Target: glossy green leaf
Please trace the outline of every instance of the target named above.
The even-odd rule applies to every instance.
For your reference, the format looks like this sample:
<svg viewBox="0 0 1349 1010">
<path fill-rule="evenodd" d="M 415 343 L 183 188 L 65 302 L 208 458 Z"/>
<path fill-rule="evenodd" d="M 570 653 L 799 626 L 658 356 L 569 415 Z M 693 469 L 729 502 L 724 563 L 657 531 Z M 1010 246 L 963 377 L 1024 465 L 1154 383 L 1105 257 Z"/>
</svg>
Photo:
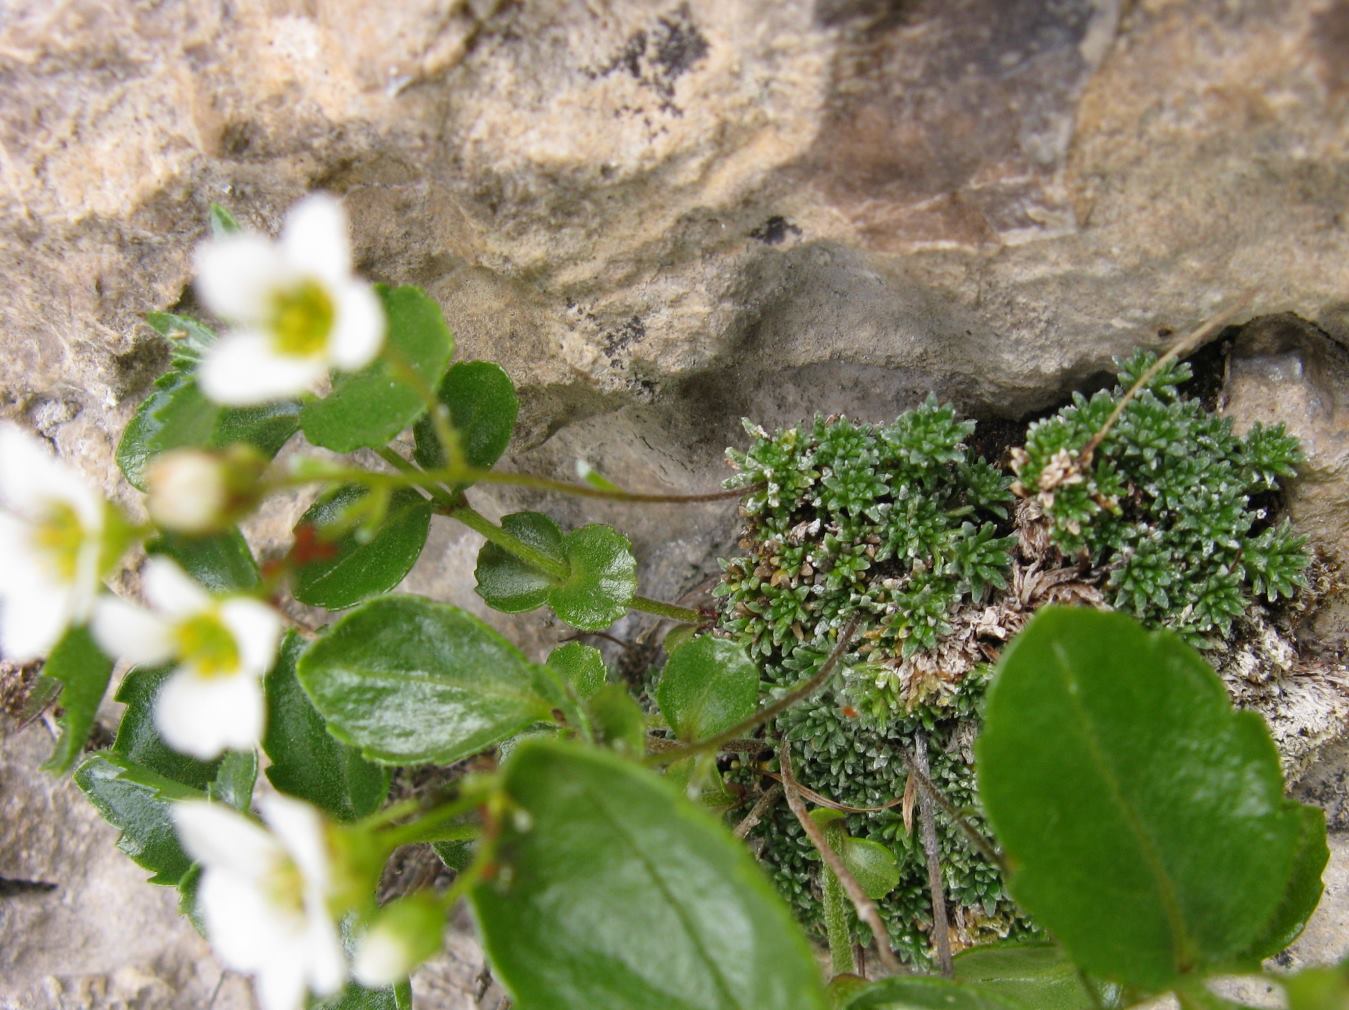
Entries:
<svg viewBox="0 0 1349 1010">
<path fill-rule="evenodd" d="M 581 630 L 602 630 L 625 615 L 636 590 L 636 563 L 629 540 L 609 526 L 594 524 L 582 527 L 567 534 L 563 542 L 563 551 L 570 573 L 566 579 L 551 588 L 548 594 L 548 603 L 561 620 Z"/>
<path fill-rule="evenodd" d="M 177 884 L 190 867 L 191 861 L 180 845 L 169 813 L 170 803 L 185 799 L 203 799 L 203 793 L 134 764 L 124 756 L 111 751 L 100 751 L 87 758 L 75 772 L 75 780 L 104 818 L 121 831 L 117 846 L 138 864 L 152 873 L 151 883 Z"/>
<path fill-rule="evenodd" d="M 116 451 L 117 462 L 128 482 L 143 491 L 145 468 L 153 456 L 174 448 L 193 447 L 216 449 L 238 442 L 249 443 L 269 458 L 275 455 L 299 427 L 299 404 L 289 401 L 244 408 L 221 407 L 206 399 L 190 372 L 177 367 L 159 378 L 149 396 L 142 402 L 124 431 Z"/>
<path fill-rule="evenodd" d="M 539 513 L 527 512 L 503 516 L 501 527 L 551 560 L 568 574 L 558 579 L 533 567 L 490 541 L 481 548 L 475 573 L 478 594 L 495 609 L 510 613 L 528 611 L 547 602 L 562 621 L 583 630 L 602 630 L 625 614 L 636 590 L 636 564 L 629 541 L 610 527 L 594 524 L 564 534 L 550 518 Z"/>
<path fill-rule="evenodd" d="M 334 735 L 375 760 L 392 764 L 447 763 L 467 757 L 512 735 L 532 722 L 550 720 L 552 706 L 540 689 L 539 673 L 517 648 L 479 620 L 454 607 L 411 596 L 388 596 L 366 603 L 338 621 L 302 655 L 297 677 Z"/>
<path fill-rule="evenodd" d="M 532 740 L 522 744 L 503 770 L 503 789 L 520 815 L 503 819 L 496 879 L 471 891 L 476 917 L 494 971 L 522 1010 L 591 1010 L 602 1007 L 645 1010 L 824 1010 L 826 1004 L 820 978 L 804 936 L 754 860 L 720 823 L 685 799 L 652 772 L 608 753 L 561 741 Z"/>
<path fill-rule="evenodd" d="M 454 340 L 437 303 L 416 287 L 390 288 L 376 285 L 388 322 L 385 348 L 373 363 L 357 372 L 336 375 L 332 391 L 325 399 L 309 401 L 303 408 L 300 421 L 305 435 L 312 444 L 340 452 L 383 446 L 408 427 L 427 409 L 426 394 L 438 387 L 450 361 Z"/>
<path fill-rule="evenodd" d="M 334 610 L 345 608 L 391 589 L 400 583 L 418 559 L 426 541 L 433 503 L 414 489 L 401 489 L 392 495 L 382 521 L 372 532 L 358 527 L 326 545 L 332 553 L 296 567 L 293 593 L 301 602 Z M 344 514 L 369 494 L 368 489 L 357 486 L 346 486 L 316 502 L 301 518 L 297 526 L 313 526 L 321 532 L 325 526 L 341 522 Z"/>
<path fill-rule="evenodd" d="M 1060 940 L 1086 972 L 1153 992 L 1170 988 L 1187 973 L 1230 962 L 1262 937 L 1286 893 L 1302 837 L 1303 820 L 1296 803 L 1285 799 L 1277 752 L 1259 715 L 1233 711 L 1220 680 L 1192 648 L 1171 632 L 1147 632 L 1125 615 L 1054 607 L 1041 610 L 1003 655 L 987 698 L 984 727 L 976 748 L 980 796 L 1012 868 L 1007 886 L 1020 905 Z"/>
<path fill-rule="evenodd" d="M 757 707 L 760 674 L 739 643 L 703 634 L 674 649 L 670 654 L 656 691 L 656 698 L 663 716 L 679 738 L 688 741 L 706 738 L 729 729 L 753 715 Z"/>
<path fill-rule="evenodd" d="M 958 954 L 954 960 L 955 979 L 966 986 L 991 992 L 1004 998 L 1014 998 L 1037 1010 L 1095 1010 L 1099 1006 L 1118 1005 L 1117 991 L 1103 992 L 1099 1003 L 1084 983 L 1076 967 L 1056 944 L 1043 942 L 1005 943 L 975 947 Z"/>
<path fill-rule="evenodd" d="M 1300 819 L 1299 841 L 1293 869 L 1283 897 L 1266 929 L 1252 945 L 1236 959 L 1237 966 L 1253 967 L 1263 960 L 1277 955 L 1293 943 L 1302 931 L 1318 904 L 1323 890 L 1322 875 L 1329 859 L 1325 813 L 1320 808 L 1304 805 L 1296 809 Z"/>
<path fill-rule="evenodd" d="M 207 791 L 209 798 L 229 805 L 239 810 L 247 811 L 250 807 L 258 770 L 258 762 L 256 750 L 229 751 L 220 758 L 216 777 L 209 785 Z"/>
<path fill-rule="evenodd" d="M 278 662 L 266 676 L 267 723 L 262 745 L 271 761 L 265 775 L 278 790 L 318 806 L 340 820 L 351 821 L 369 815 L 379 808 L 387 795 L 390 778 L 388 770 L 365 760 L 356 749 L 341 743 L 327 732 L 324 721 L 302 690 L 294 669 L 306 642 L 293 632 L 288 633 L 282 644 Z"/>
<path fill-rule="evenodd" d="M 449 410 L 451 424 L 458 438 L 463 461 L 474 468 L 488 469 L 496 463 L 508 446 L 518 413 L 518 400 L 513 384 L 505 371 L 492 361 L 458 362 L 447 372 L 438 392 L 439 399 Z M 428 414 L 416 423 L 414 460 L 425 469 L 435 469 L 445 466 L 446 458 L 435 432 L 435 426 Z"/>
<path fill-rule="evenodd" d="M 1010 996 L 1000 996 L 938 977 L 895 976 L 875 983 L 852 997 L 845 1005 L 848 1010 L 1041 1010 L 1033 1004 L 1024 1003 Z"/>
<path fill-rule="evenodd" d="M 554 581 L 546 574 L 528 565 L 500 547 L 488 541 L 479 552 L 475 574 L 477 592 L 492 608 L 507 613 L 518 613 L 534 609 L 545 604 Z M 563 548 L 563 532 L 551 518 L 538 512 L 520 512 L 504 516 L 499 523 L 502 529 L 563 567 L 567 563 Z"/>
<path fill-rule="evenodd" d="M 845 836 L 837 849 L 838 854 L 867 895 L 873 899 L 883 898 L 898 886 L 900 873 L 897 860 L 892 850 L 882 843 L 867 839 Z"/>
<path fill-rule="evenodd" d="M 560 673 L 578 699 L 584 700 L 592 697 L 606 684 L 607 674 L 603 658 L 598 649 L 578 642 L 570 642 L 556 648 L 547 656 L 546 664 Z"/>
<path fill-rule="evenodd" d="M 148 554 L 166 556 L 178 563 L 187 573 L 213 593 L 247 593 L 256 589 L 260 581 L 259 571 L 248 544 L 238 529 L 234 528 L 226 532 L 203 536 L 190 536 L 164 531 L 146 547 Z"/>
<path fill-rule="evenodd" d="M 44 770 L 62 774 L 69 770 L 78 758 L 91 731 L 111 676 L 113 662 L 101 651 L 86 626 L 70 628 L 55 645 L 42 668 L 43 676 L 61 684 L 60 703 L 62 710 L 58 720 L 60 732 L 51 755 L 43 765 Z"/>
<path fill-rule="evenodd" d="M 431 847 L 436 854 L 447 867 L 456 871 L 463 871 L 469 866 L 472 860 L 475 848 L 475 842 L 464 840 L 456 841 L 440 841 L 431 843 Z"/>
</svg>

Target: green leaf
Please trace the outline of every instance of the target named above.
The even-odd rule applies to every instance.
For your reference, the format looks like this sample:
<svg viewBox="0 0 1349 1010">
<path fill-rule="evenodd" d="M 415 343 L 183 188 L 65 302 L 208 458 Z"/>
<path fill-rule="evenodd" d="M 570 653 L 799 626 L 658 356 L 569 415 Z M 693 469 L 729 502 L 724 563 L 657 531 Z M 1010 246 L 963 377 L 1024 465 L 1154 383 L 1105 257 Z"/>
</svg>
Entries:
<svg viewBox="0 0 1349 1010">
<path fill-rule="evenodd" d="M 219 760 L 219 767 L 216 777 L 208 787 L 207 793 L 211 799 L 228 804 L 238 810 L 247 811 L 250 807 L 258 769 L 258 762 L 256 750 L 226 752 Z"/>
<path fill-rule="evenodd" d="M 1300 824 L 1299 840 L 1293 867 L 1284 895 L 1273 917 L 1260 937 L 1235 959 L 1237 967 L 1254 967 L 1264 960 L 1280 953 L 1296 940 L 1319 903 L 1323 889 L 1322 875 L 1329 859 L 1325 812 L 1317 807 L 1302 805 L 1297 808 Z"/>
<path fill-rule="evenodd" d="M 370 759 L 392 764 L 449 763 L 471 755 L 506 738 L 534 722 L 550 720 L 552 706 L 537 686 L 539 674 L 517 648 L 482 622 L 455 607 L 409 596 L 386 596 L 366 603 L 338 621 L 302 655 L 298 667 L 299 680 L 335 737 L 358 748 Z"/>
<path fill-rule="evenodd" d="M 707 738 L 727 730 L 753 715 L 758 705 L 759 672 L 740 645 L 728 640 L 703 634 L 671 651 L 656 691 L 656 698 L 663 716 L 679 738 L 688 741 Z"/>
<path fill-rule="evenodd" d="M 174 448 L 189 447 L 218 449 L 240 441 L 252 445 L 268 458 L 273 457 L 298 428 L 300 409 L 297 403 L 288 401 L 247 408 L 221 407 L 206 399 L 190 372 L 176 367 L 158 379 L 150 395 L 142 402 L 124 431 L 116 451 L 117 462 L 129 483 L 143 492 L 146 465 L 153 456 Z"/>
<path fill-rule="evenodd" d="M 880 842 L 845 835 L 838 847 L 838 854 L 864 891 L 872 899 L 882 899 L 898 886 L 900 875 L 897 859 L 890 848 Z"/>
<path fill-rule="evenodd" d="M 1286 893 L 1305 824 L 1296 803 L 1285 799 L 1277 752 L 1262 719 L 1253 712 L 1234 712 L 1218 677 L 1192 649 L 1171 632 L 1147 632 L 1125 615 L 1051 607 L 1041 610 L 1003 655 L 988 695 L 983 731 L 976 745 L 979 789 L 986 812 L 1011 865 L 1008 889 L 1022 907 L 1060 940 L 1079 966 L 1089 973 L 1155 992 L 1173 987 L 1184 975 L 1231 962 L 1262 937 Z"/>
<path fill-rule="evenodd" d="M 572 1010 L 617 1007 L 630 1010 L 823 1010 L 827 1002 L 805 937 L 749 853 L 718 823 L 651 772 L 611 754 L 560 741 L 531 740 L 521 744 L 503 770 L 503 789 L 520 815 L 503 820 L 496 881 L 477 885 L 470 896 L 493 969 L 521 1008 Z"/>
<path fill-rule="evenodd" d="M 277 663 L 266 676 L 267 722 L 262 746 L 272 762 L 265 773 L 270 782 L 280 791 L 312 803 L 345 822 L 359 819 L 376 811 L 387 796 L 390 778 L 388 770 L 365 760 L 356 749 L 344 745 L 328 733 L 323 720 L 304 693 L 296 677 L 295 668 L 306 642 L 293 632 L 286 633 Z"/>
<path fill-rule="evenodd" d="M 605 684 L 586 704 L 586 709 L 595 737 L 596 743 L 632 756 L 640 756 L 645 753 L 646 719 L 640 707 L 623 684 Z"/>
<path fill-rule="evenodd" d="M 418 559 L 426 541 L 433 503 L 414 489 L 401 489 L 392 495 L 382 520 L 372 533 L 360 527 L 331 542 L 332 555 L 297 566 L 293 593 L 301 602 L 334 610 L 345 608 L 391 589 L 401 582 Z M 318 529 L 341 522 L 345 514 L 371 492 L 365 488 L 350 484 L 317 501 L 300 519 L 297 527 L 308 525 Z"/>
<path fill-rule="evenodd" d="M 490 541 L 480 551 L 475 572 L 478 593 L 492 608 L 508 613 L 524 612 L 548 602 L 560 619 L 581 630 L 602 630 L 625 614 L 636 590 L 636 564 L 629 541 L 610 527 L 596 524 L 585 526 L 564 535 L 555 522 L 540 513 L 528 512 L 506 515 L 501 521 L 501 528 L 545 556 L 568 574 L 558 579 L 529 565 Z"/>
<path fill-rule="evenodd" d="M 582 527 L 566 535 L 563 542 L 563 550 L 570 575 L 548 592 L 548 602 L 559 618 L 574 627 L 584 630 L 602 630 L 625 615 L 636 590 L 636 563 L 629 540 L 609 526 L 595 524 Z"/>
<path fill-rule="evenodd" d="M 447 867 L 456 871 L 462 872 L 471 864 L 476 844 L 472 841 L 459 840 L 457 841 L 440 841 L 431 843 L 431 847 L 436 854 Z"/>
<path fill-rule="evenodd" d="M 505 613 L 518 613 L 534 609 L 544 604 L 554 583 L 548 575 L 528 565 L 497 545 L 488 542 L 480 549 L 475 570 L 476 591 L 492 608 Z M 551 518 L 538 512 L 520 512 L 504 516 L 499 523 L 502 529 L 563 567 L 567 564 L 563 548 L 563 532 Z"/>
<path fill-rule="evenodd" d="M 427 395 L 438 386 L 449 363 L 455 341 L 436 302 L 416 287 L 391 288 L 375 285 L 387 318 L 386 345 L 378 358 L 366 368 L 352 373 L 340 373 L 334 378 L 332 391 L 325 399 L 307 402 L 301 414 L 301 426 L 310 443 L 342 453 L 383 446 L 412 424 L 427 409 Z"/>
<path fill-rule="evenodd" d="M 242 229 L 230 211 L 221 205 L 213 202 L 209 205 L 208 220 L 212 235 L 217 238 L 222 236 L 237 233 Z"/>
<path fill-rule="evenodd" d="M 111 751 L 101 751 L 88 757 L 75 772 L 75 781 L 106 820 L 122 831 L 117 846 L 138 864 L 152 873 L 151 883 L 177 885 L 193 862 L 180 846 L 169 811 L 172 802 L 187 799 L 203 799 L 203 793 L 136 765 L 122 755 Z"/>
<path fill-rule="evenodd" d="M 546 663 L 561 674 L 578 699 L 585 700 L 594 696 L 606 683 L 607 673 L 603 658 L 598 649 L 578 642 L 570 642 L 556 648 L 547 657 Z"/>
<path fill-rule="evenodd" d="M 60 733 L 51 755 L 43 765 L 43 769 L 58 774 L 63 774 L 70 769 L 80 754 L 92 728 L 110 679 L 113 663 L 99 648 L 87 628 L 81 626 L 69 629 L 56 644 L 43 666 L 43 676 L 61 684 L 60 704 L 63 710 L 59 718 Z"/>
<path fill-rule="evenodd" d="M 518 398 L 509 376 L 499 365 L 488 361 L 458 362 L 451 367 L 440 386 L 438 398 L 449 410 L 451 424 L 458 438 L 463 461 L 474 468 L 490 469 L 508 447 L 518 412 Z M 414 460 L 426 470 L 444 467 L 447 459 L 435 431 L 435 426 L 428 413 L 414 427 L 415 441 Z"/>
<path fill-rule="evenodd" d="M 165 531 L 145 547 L 148 554 L 165 556 L 175 561 L 195 580 L 213 593 L 223 594 L 252 592 L 258 587 L 260 580 L 259 571 L 248 544 L 238 529 L 234 528 L 226 532 L 203 536 L 191 536 Z"/>
<path fill-rule="evenodd" d="M 1276 976 L 1285 989 L 1288 1001 L 1288 1010 L 1342 1010 L 1349 1005 L 1349 960 L 1344 960 L 1338 966 L 1307 969 L 1290 976 Z"/>
<path fill-rule="evenodd" d="M 405 981 L 395 986 L 378 989 L 369 989 L 355 982 L 349 982 L 341 992 L 334 996 L 322 1000 L 310 998 L 307 1010 L 412 1010 L 412 997 L 410 983 Z"/>
<path fill-rule="evenodd" d="M 870 986 L 851 998 L 845 1005 L 848 1010 L 1041 1010 L 1033 1004 L 1024 1003 L 1012 997 L 1000 996 L 938 977 L 912 977 L 898 976 L 885 979 Z"/>
<path fill-rule="evenodd" d="M 1056 944 L 1043 942 L 1013 942 L 975 947 L 958 954 L 954 960 L 955 979 L 968 987 L 987 991 L 1004 998 L 1013 998 L 1039 1010 L 1094 1010 L 1100 1005 L 1117 1005 L 1117 991 L 1104 992 L 1099 1004 L 1085 984 L 1076 967 Z"/>
</svg>

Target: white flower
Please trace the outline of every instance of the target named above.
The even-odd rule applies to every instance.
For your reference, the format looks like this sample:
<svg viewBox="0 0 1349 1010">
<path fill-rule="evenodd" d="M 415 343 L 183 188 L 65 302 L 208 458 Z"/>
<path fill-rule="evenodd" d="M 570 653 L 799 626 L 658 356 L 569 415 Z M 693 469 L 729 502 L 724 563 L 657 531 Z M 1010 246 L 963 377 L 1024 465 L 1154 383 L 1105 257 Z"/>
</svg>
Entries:
<svg viewBox="0 0 1349 1010">
<path fill-rule="evenodd" d="M 201 450 L 181 449 L 168 452 L 154 458 L 146 469 L 147 507 L 153 522 L 164 528 L 194 534 L 210 532 L 220 526 L 228 509 L 230 493 L 223 464 L 217 456 Z"/>
<path fill-rule="evenodd" d="M 48 653 L 70 625 L 82 623 L 89 615 L 102 578 L 120 557 L 121 536 L 113 512 L 76 472 L 53 457 L 38 439 L 10 423 L 0 423 L 0 653 L 12 661 L 25 662 Z"/>
<path fill-rule="evenodd" d="M 264 603 L 245 597 L 214 598 L 170 560 L 155 557 L 146 562 L 143 578 L 144 594 L 156 613 L 114 597 L 102 597 L 96 604 L 91 630 L 103 649 L 136 665 L 157 665 L 176 659 L 179 665 L 160 690 L 154 711 L 156 727 L 167 743 L 180 752 L 202 759 L 214 758 L 227 749 L 255 748 L 261 738 L 264 720 L 263 677 L 274 661 L 282 629 L 281 617 Z"/>
<path fill-rule="evenodd" d="M 233 326 L 207 352 L 197 374 L 204 395 L 223 404 L 250 405 L 288 397 L 316 387 L 331 367 L 347 370 L 359 369 L 374 359 L 383 344 L 385 328 L 384 312 L 371 286 L 353 276 L 345 213 L 334 198 L 316 193 L 291 209 L 278 242 L 244 232 L 217 237 L 199 247 L 196 256 L 196 289 L 205 306 Z"/>
<path fill-rule="evenodd" d="M 332 870 L 321 816 L 309 805 L 278 795 L 267 795 L 258 802 L 271 833 L 225 805 L 203 801 L 186 801 L 172 805 L 172 814 L 183 848 L 203 867 L 197 899 L 208 937 L 222 962 L 233 969 L 253 975 L 263 1010 L 301 1010 L 307 990 L 322 996 L 335 993 L 345 982 L 346 968 L 343 947 L 328 906 Z"/>
</svg>

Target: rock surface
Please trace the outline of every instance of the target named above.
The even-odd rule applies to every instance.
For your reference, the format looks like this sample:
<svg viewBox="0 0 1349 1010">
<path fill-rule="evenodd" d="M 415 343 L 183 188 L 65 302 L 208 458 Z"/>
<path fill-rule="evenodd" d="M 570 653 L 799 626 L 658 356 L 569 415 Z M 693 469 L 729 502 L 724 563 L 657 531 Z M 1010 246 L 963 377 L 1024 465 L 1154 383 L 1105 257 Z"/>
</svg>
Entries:
<svg viewBox="0 0 1349 1010">
<path fill-rule="evenodd" d="M 319 187 L 339 193 L 351 213 L 361 269 L 376 279 L 423 285 L 443 303 L 465 356 L 501 360 L 523 389 L 520 465 L 566 475 L 580 456 L 636 488 L 707 489 L 723 476 L 721 448 L 740 439 L 740 415 L 771 425 L 826 410 L 885 419 L 932 390 L 982 417 L 1014 417 L 1051 404 L 1136 344 L 1162 345 L 1249 292 L 1244 318 L 1267 317 L 1239 339 L 1230 367 L 1229 408 L 1240 424 L 1278 416 L 1312 444 L 1312 472 L 1288 500 L 1295 517 L 1343 564 L 1349 492 L 1345 352 L 1349 339 L 1349 3 L 1344 0 L 813 0 L 809 2 L 415 0 L 395 5 L 246 0 L 228 5 L 16 0 L 0 24 L 0 415 L 21 417 L 109 491 L 125 494 L 110 456 L 117 432 L 167 356 L 140 316 L 190 299 L 189 259 L 212 200 L 267 231 L 300 194 Z M 4 741 L 0 878 L 57 881 L 59 890 L 0 899 L 0 1008 L 206 1006 L 219 973 L 164 891 L 147 887 L 70 784 L 36 775 L 45 744 L 37 727 Z M 651 594 L 672 597 L 696 587 L 733 534 L 732 505 L 585 509 L 561 503 L 558 518 L 612 520 L 634 535 Z M 470 606 L 474 538 L 440 525 L 408 587 Z M 419 982 L 436 1006 L 469 1006 L 476 956 L 470 945 L 444 959 Z M 1306 634 L 1343 660 L 1345 608 L 1321 612 Z M 221 987 L 215 1010 L 249 1005 L 237 978 Z M 479 496 L 484 512 L 507 512 L 527 499 L 507 493 Z M 279 508 L 255 531 L 264 544 L 295 512 Z M 557 633 L 531 624 L 530 640 L 540 647 Z"/>
</svg>

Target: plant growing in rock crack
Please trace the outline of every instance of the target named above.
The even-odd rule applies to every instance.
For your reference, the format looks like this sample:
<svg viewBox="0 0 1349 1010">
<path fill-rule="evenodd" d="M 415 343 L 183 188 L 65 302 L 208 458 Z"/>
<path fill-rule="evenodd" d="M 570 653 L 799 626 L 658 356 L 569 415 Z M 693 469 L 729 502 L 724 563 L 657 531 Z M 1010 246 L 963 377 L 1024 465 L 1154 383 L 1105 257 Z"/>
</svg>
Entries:
<svg viewBox="0 0 1349 1010">
<path fill-rule="evenodd" d="M 1294 533 L 1287 519 L 1275 524 L 1271 515 L 1280 480 L 1292 476 L 1303 457 L 1297 440 L 1279 426 L 1256 425 L 1243 437 L 1234 436 L 1229 420 L 1214 415 L 1179 389 L 1192 375 L 1184 362 L 1156 363 L 1155 356 L 1141 352 L 1121 364 L 1117 386 L 1089 397 L 1076 393 L 1072 404 L 1029 428 L 1024 447 L 1013 451 L 1014 490 L 1027 501 L 1021 517 L 1028 537 L 1045 541 L 1065 561 L 1080 562 L 1112 607 L 1134 614 L 1146 623 L 1171 627 L 1202 648 L 1216 648 L 1238 620 L 1256 605 L 1290 598 L 1305 584 L 1306 538 Z"/>
<path fill-rule="evenodd" d="M 495 364 L 452 361 L 453 340 L 437 306 L 416 288 L 371 288 L 352 275 L 340 207 L 320 199 L 293 210 L 277 248 L 213 208 L 216 236 L 199 256 L 201 297 L 233 327 L 226 337 L 187 317 L 157 314 L 151 323 L 178 342 L 172 365 L 130 422 L 117 453 L 127 480 L 148 492 L 149 524 L 123 516 L 17 426 L 0 426 L 0 535 L 14 564 L 0 581 L 0 644 L 10 655 L 48 655 L 43 673 L 61 688 L 62 731 L 49 767 L 74 776 L 154 882 L 179 888 L 182 908 L 228 966 L 253 976 L 264 1010 L 409 1007 L 408 973 L 439 948 L 449 911 L 467 899 L 494 970 L 520 1008 L 751 1009 L 1104 1007 L 1174 990 L 1187 1008 L 1217 1006 L 1204 981 L 1218 971 L 1252 970 L 1294 938 L 1318 901 L 1326 856 L 1324 817 L 1283 797 L 1276 752 L 1258 716 L 1234 712 L 1212 670 L 1172 632 L 1147 632 L 1126 616 L 1052 607 L 1036 616 L 987 674 L 983 622 L 1009 580 L 1008 479 L 963 447 L 971 426 L 932 402 L 881 428 L 823 419 L 807 433 L 759 434 L 731 491 L 691 496 L 626 492 L 597 474 L 580 484 L 494 469 L 515 425 L 515 389 Z M 607 525 L 565 530 L 540 512 L 489 520 L 468 503 L 473 485 L 492 482 L 633 503 L 746 497 L 746 557 L 729 562 L 720 630 L 699 612 L 639 595 L 630 543 Z M 545 607 L 580 631 L 600 631 L 632 609 L 689 626 L 669 644 L 646 711 L 593 647 L 570 641 L 539 662 L 462 609 L 393 591 L 419 556 L 434 516 L 461 522 L 485 537 L 476 572 L 480 596 L 506 613 Z M 741 841 L 757 824 L 778 878 L 821 893 L 833 971 L 827 986 L 801 928 Z M 315 491 L 286 553 L 259 566 L 238 527 L 267 497 Z M 378 902 L 376 882 L 399 849 L 429 843 L 453 871 L 452 881 Z M 968 909 L 1005 923 L 1032 921 L 1052 941 L 972 947 L 950 962 L 943 876 L 965 941 L 980 932 Z M 1342 1007 L 1349 976 L 1342 966 L 1285 980 L 1294 1010 Z M 112 745 L 80 758 L 117 657 L 134 664 L 115 694 L 126 707 Z M 110 597 L 101 585 L 135 543 L 144 547 L 147 609 Z M 943 976 L 903 976 L 891 943 L 919 961 L 929 912 Z M 390 800 L 393 769 L 449 768 L 436 787 Z M 295 436 L 338 455 L 369 449 L 383 466 L 299 453 L 283 464 L 272 459 Z M 1248 442 L 1248 468 L 1277 468 L 1288 452 L 1268 433 Z M 288 617 L 287 597 L 340 615 L 313 629 Z M 862 921 L 886 977 L 870 983 L 858 972 Z M 789 853 L 788 811 L 819 860 Z M 1256 591 L 1294 584 L 1269 560 Z M 921 847 L 927 891 L 908 870 Z M 978 755 L 978 814 L 967 757 Z M 923 842 L 914 844 L 909 812 L 917 805 Z M 270 788 L 254 797 L 262 758 Z"/>
</svg>

